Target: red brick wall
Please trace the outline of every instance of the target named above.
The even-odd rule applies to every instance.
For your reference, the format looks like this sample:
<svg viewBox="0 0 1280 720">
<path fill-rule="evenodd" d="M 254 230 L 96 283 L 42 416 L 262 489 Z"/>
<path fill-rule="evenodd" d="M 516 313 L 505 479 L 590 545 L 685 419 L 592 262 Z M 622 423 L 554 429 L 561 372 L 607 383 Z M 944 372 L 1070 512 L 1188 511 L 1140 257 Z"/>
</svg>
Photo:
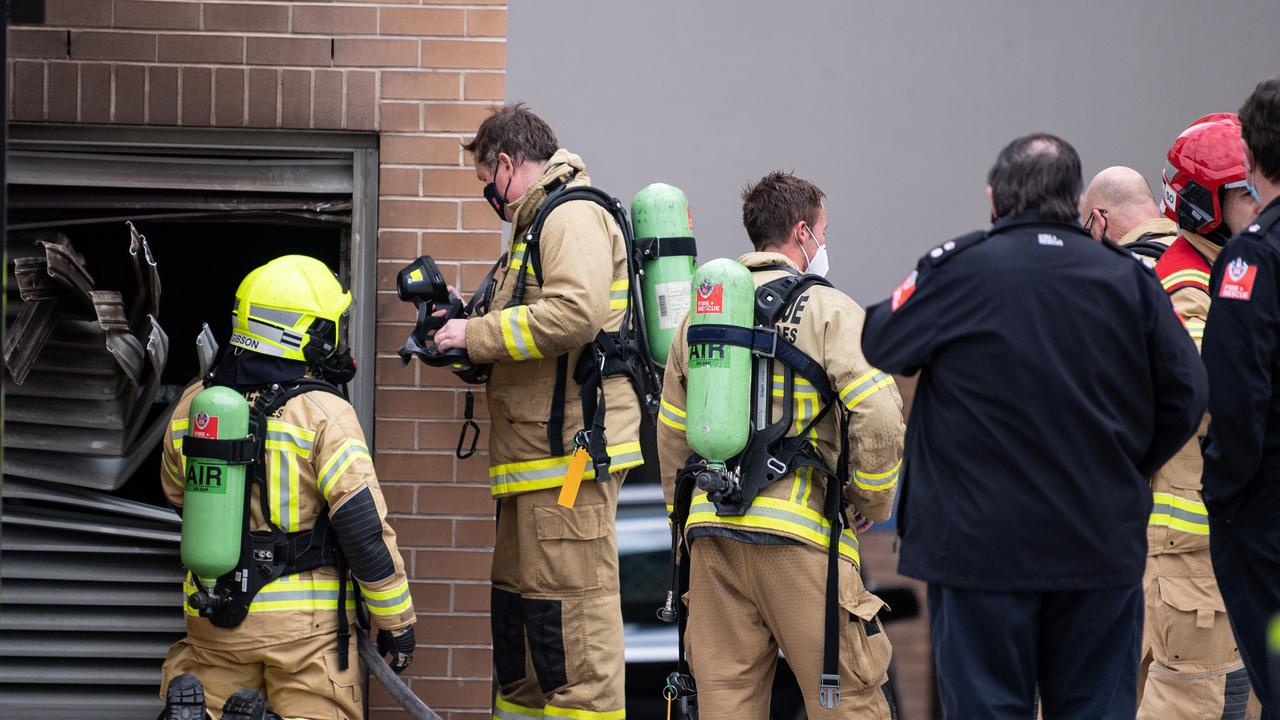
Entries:
<svg viewBox="0 0 1280 720">
<path fill-rule="evenodd" d="M 135 0 L 46 0 L 46 25 L 13 27 L 10 32 L 10 120 L 28 122 L 126 124 L 378 131 L 380 143 L 375 452 L 376 464 L 411 573 L 419 622 L 417 660 L 405 675 L 414 691 L 448 718 L 486 718 L 491 695 L 487 576 L 494 529 L 483 453 L 463 463 L 452 457 L 462 406 L 461 386 L 449 374 L 413 365 L 402 369 L 394 354 L 412 325 L 411 309 L 394 298 L 394 271 L 420 253 L 432 254 L 456 285 L 470 291 L 499 252 L 499 223 L 480 197 L 480 186 L 465 163 L 460 143 L 504 93 L 506 9 L 504 0 L 468 0 L 464 3 L 409 0 L 330 2 Z M 375 687 L 372 707 L 388 708 L 392 701 Z M 404 714 L 380 709 L 371 715 L 381 720 Z"/>
</svg>

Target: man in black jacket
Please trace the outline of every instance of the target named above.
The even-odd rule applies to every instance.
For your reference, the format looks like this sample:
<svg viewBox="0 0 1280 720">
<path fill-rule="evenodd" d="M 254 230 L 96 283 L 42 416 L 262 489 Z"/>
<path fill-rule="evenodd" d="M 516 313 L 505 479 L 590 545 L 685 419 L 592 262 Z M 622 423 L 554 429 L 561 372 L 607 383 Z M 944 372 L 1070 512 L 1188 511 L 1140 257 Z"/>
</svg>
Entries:
<svg viewBox="0 0 1280 720">
<path fill-rule="evenodd" d="M 1032 718 L 1038 687 L 1046 719 L 1134 717 L 1143 605 L 1141 582 L 1147 550 L 1146 528 L 1153 501 L 1147 479 L 1192 436 L 1207 403 L 1207 382 L 1196 349 L 1154 276 L 1138 259 L 1111 243 L 1094 241 L 1075 220 L 1082 183 L 1079 157 L 1067 141 L 1039 133 L 1017 139 L 1002 150 L 988 176 L 993 227 L 950 241 L 930 251 L 889 299 L 869 309 L 862 342 L 868 361 L 885 372 L 921 375 L 906 438 L 900 521 L 902 573 L 926 581 L 939 690 L 947 718 Z"/>
<path fill-rule="evenodd" d="M 1269 676 L 1266 646 L 1267 623 L 1280 611 L 1280 395 L 1276 370 L 1280 354 L 1280 77 L 1261 82 L 1239 112 L 1246 152 L 1246 183 L 1262 209 L 1256 220 L 1226 244 L 1214 266 L 1210 282 L 1211 305 L 1203 343 L 1203 356 L 1212 388 L 1211 420 L 1204 448 L 1203 500 L 1209 512 L 1211 560 L 1249 677 L 1263 705 L 1263 718 L 1280 718 L 1280 699 L 1275 696 L 1276 667 L 1272 664 Z"/>
</svg>

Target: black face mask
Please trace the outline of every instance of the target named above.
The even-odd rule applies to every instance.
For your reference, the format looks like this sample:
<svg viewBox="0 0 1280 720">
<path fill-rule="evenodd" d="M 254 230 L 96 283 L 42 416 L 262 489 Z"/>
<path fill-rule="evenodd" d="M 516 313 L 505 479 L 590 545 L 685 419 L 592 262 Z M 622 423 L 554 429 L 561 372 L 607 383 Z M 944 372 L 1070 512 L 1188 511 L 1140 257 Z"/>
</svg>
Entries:
<svg viewBox="0 0 1280 720">
<path fill-rule="evenodd" d="M 507 213 L 508 200 L 506 196 L 509 191 L 513 176 L 509 177 L 505 190 L 500 194 L 498 190 L 495 182 L 500 163 L 496 163 L 493 175 L 493 180 L 486 185 L 483 192 L 485 198 L 498 216 L 503 222 L 508 222 Z"/>
</svg>

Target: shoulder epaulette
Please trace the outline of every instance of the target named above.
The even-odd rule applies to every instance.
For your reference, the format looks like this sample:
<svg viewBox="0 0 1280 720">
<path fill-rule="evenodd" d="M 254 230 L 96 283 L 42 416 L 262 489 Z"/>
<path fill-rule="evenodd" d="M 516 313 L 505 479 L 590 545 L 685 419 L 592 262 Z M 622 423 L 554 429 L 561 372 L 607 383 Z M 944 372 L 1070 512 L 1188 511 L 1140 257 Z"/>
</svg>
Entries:
<svg viewBox="0 0 1280 720">
<path fill-rule="evenodd" d="M 1209 288 L 1210 265 L 1206 260 L 1185 237 L 1180 236 L 1169 248 L 1157 263 L 1155 269 L 1165 291 L 1170 294 L 1185 288 L 1195 288 L 1207 293 Z"/>
<path fill-rule="evenodd" d="M 1241 235 L 1253 235 L 1260 238 L 1266 236 L 1277 223 L 1280 222 L 1280 203 L 1274 203 L 1264 210 L 1245 230 Z"/>
<path fill-rule="evenodd" d="M 954 257 L 963 251 L 976 245 L 986 239 L 987 231 L 976 231 L 948 241 L 932 249 L 921 258 L 920 264 L 929 267 L 937 267 Z"/>
</svg>

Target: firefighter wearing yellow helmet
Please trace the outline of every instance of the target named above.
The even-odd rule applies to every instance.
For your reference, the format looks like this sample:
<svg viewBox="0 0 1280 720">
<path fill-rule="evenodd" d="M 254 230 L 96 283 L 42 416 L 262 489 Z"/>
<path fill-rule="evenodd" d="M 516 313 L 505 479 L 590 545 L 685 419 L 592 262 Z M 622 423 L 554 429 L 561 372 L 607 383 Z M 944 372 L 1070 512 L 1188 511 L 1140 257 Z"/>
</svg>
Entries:
<svg viewBox="0 0 1280 720">
<path fill-rule="evenodd" d="M 362 719 L 362 680 L 351 626 L 362 601 L 379 633 L 379 644 L 398 673 L 413 660 L 415 613 L 404 568 L 360 423 L 341 386 L 354 376 L 355 366 L 343 337 L 351 296 L 327 265 L 313 258 L 293 255 L 276 259 L 250 272 L 236 292 L 230 343 L 207 376 L 187 389 L 177 404 L 163 446 L 161 484 L 168 501 L 181 508 L 190 493 L 208 491 L 187 467 L 217 457 L 246 466 L 244 490 L 230 501 L 247 512 L 248 525 L 239 536 L 220 539 L 242 549 L 233 569 L 215 579 L 188 572 L 183 592 L 187 635 L 172 647 L 164 665 L 161 693 L 167 700 L 163 718 L 204 718 L 206 701 L 225 720 L 288 717 Z M 246 438 L 227 439 L 217 431 L 217 419 L 191 407 L 205 388 L 231 388 L 249 403 L 250 430 Z M 183 562 L 191 570 L 198 570 L 200 549 L 183 544 Z"/>
</svg>

